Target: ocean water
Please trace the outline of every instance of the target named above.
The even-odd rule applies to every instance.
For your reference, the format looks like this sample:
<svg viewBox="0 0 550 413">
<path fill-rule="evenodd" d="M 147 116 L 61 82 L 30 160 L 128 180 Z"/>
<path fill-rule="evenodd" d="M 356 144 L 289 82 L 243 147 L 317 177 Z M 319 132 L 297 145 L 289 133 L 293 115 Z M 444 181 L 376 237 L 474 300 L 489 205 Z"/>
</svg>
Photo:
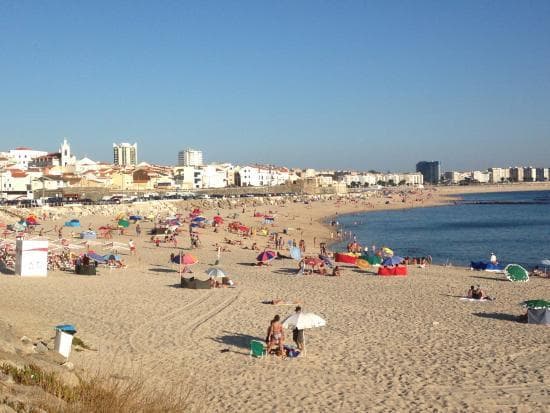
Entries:
<svg viewBox="0 0 550 413">
<path fill-rule="evenodd" d="M 385 211 L 351 214 L 337 217 L 343 231 L 354 233 L 361 245 L 389 246 L 399 256 L 432 256 L 434 263 L 469 266 L 470 261 L 487 260 L 493 251 L 501 263 L 518 263 L 531 267 L 540 263 L 541 259 L 550 259 L 550 191 L 533 191 L 529 192 L 517 192 L 462 195 L 462 201 L 455 205 L 412 209 L 397 211 Z M 343 250 L 349 240 L 333 246 L 333 250 Z"/>
</svg>

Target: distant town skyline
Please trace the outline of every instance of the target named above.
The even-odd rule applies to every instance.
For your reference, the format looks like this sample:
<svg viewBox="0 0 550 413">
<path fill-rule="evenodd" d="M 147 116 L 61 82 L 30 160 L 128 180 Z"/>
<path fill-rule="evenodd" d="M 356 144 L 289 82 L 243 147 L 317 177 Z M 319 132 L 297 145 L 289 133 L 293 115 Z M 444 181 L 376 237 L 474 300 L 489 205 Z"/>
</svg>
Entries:
<svg viewBox="0 0 550 413">
<path fill-rule="evenodd" d="M 550 1 L 440 2 L 426 0 L 412 3 L 382 2 L 313 2 L 163 3 L 103 2 L 84 3 L 4 2 L 0 5 L 0 86 L 0 140 L 5 149 L 23 146 L 53 151 L 64 137 L 71 139 L 73 153 L 111 163 L 113 142 L 138 142 L 139 161 L 175 166 L 179 151 L 188 147 L 201 149 L 206 162 L 261 163 L 303 168 L 396 171 L 413 171 L 418 160 L 440 160 L 442 170 L 463 170 L 516 165 L 547 166 L 550 143 Z"/>
</svg>

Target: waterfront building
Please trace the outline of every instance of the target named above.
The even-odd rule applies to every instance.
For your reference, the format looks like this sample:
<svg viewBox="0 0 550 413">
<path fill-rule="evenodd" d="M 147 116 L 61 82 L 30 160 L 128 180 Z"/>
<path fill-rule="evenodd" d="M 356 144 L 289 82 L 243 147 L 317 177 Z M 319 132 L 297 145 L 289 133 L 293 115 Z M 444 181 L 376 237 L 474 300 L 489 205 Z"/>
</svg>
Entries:
<svg viewBox="0 0 550 413">
<path fill-rule="evenodd" d="M 550 178 L 550 169 L 548 168 L 536 168 L 536 181 L 542 182 L 544 181 L 548 181 Z"/>
<path fill-rule="evenodd" d="M 189 148 L 186 149 L 178 153 L 178 166 L 188 166 L 199 167 L 203 165 L 203 155 L 201 150 L 197 150 Z"/>
<path fill-rule="evenodd" d="M 523 178 L 524 182 L 532 182 L 536 181 L 536 168 L 530 167 L 524 167 L 523 170 Z"/>
<path fill-rule="evenodd" d="M 126 143 L 121 143 L 119 144 L 113 143 L 113 154 L 114 164 L 120 166 L 128 166 L 137 165 L 137 143 L 132 144 Z"/>
<path fill-rule="evenodd" d="M 524 168 L 522 167 L 511 167 L 509 171 L 510 178 L 509 178 L 511 182 L 523 182 L 524 180 Z"/>
<path fill-rule="evenodd" d="M 508 181 L 510 178 L 510 168 L 504 168 L 494 167 L 488 169 L 489 175 L 489 182 L 492 183 L 502 183 Z"/>
<path fill-rule="evenodd" d="M 437 184 L 440 182 L 441 172 L 441 163 L 438 161 L 421 161 L 416 164 L 416 172 L 423 174 L 423 183 Z"/>
</svg>

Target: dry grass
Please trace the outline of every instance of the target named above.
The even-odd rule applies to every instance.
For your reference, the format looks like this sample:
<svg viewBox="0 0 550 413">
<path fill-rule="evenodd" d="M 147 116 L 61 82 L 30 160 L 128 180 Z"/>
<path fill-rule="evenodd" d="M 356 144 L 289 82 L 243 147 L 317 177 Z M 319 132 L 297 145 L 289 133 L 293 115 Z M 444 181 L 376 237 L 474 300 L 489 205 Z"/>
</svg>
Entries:
<svg viewBox="0 0 550 413">
<path fill-rule="evenodd" d="M 0 371 L 11 376 L 15 383 L 28 386 L 36 386 L 42 389 L 46 394 L 39 407 L 47 411 L 63 413 L 88 413 L 92 412 L 113 413 L 174 413 L 187 412 L 193 410 L 201 410 L 200 405 L 191 396 L 191 386 L 183 384 L 165 391 L 161 391 L 150 389 L 143 380 L 125 380 L 99 375 L 84 379 L 79 377 L 79 384 L 75 386 L 64 384 L 57 374 L 46 371 L 32 364 L 19 368 L 6 363 L 0 366 Z"/>
</svg>

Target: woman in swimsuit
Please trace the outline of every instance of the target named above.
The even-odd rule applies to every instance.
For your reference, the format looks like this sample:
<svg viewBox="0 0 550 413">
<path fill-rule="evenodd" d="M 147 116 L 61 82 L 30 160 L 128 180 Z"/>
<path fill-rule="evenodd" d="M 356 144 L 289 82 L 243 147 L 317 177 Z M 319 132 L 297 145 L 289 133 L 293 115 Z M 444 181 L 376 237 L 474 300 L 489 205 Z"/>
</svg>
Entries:
<svg viewBox="0 0 550 413">
<path fill-rule="evenodd" d="M 283 352 L 284 346 L 284 332 L 282 324 L 280 322 L 280 316 L 277 314 L 271 322 L 268 331 L 268 336 L 267 334 L 268 342 L 267 353 L 269 354 L 271 350 L 278 347 L 278 351 L 277 352 L 279 356 L 285 353 Z"/>
</svg>

